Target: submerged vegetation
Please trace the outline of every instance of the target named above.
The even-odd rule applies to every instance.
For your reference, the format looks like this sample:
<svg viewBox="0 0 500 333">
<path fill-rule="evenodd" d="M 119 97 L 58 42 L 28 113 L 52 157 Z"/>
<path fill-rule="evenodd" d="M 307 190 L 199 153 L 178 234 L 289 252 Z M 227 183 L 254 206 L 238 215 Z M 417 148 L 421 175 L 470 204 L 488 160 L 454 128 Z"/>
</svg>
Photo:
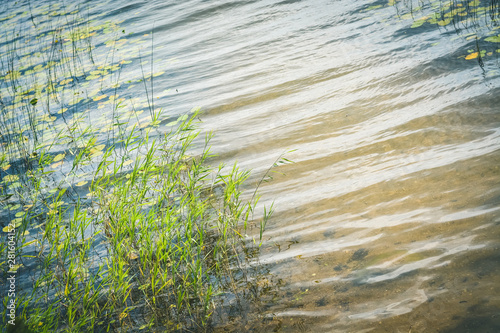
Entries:
<svg viewBox="0 0 500 333">
<path fill-rule="evenodd" d="M 250 175 L 235 165 L 228 170 L 222 165 L 217 168 L 209 167 L 211 133 L 201 140 L 196 129 L 197 109 L 185 115 L 168 116 L 157 106 L 169 92 L 155 94 L 153 82 L 163 71 L 154 72 L 153 45 L 147 44 L 148 36 L 129 40 L 118 22 L 98 22 L 98 17 L 75 6 L 52 5 L 12 11 L 0 19 L 3 31 L 1 48 L 0 107 L 0 203 L 3 234 L 0 246 L 0 272 L 3 285 L 7 276 L 15 275 L 17 279 L 15 296 L 16 318 L 37 332 L 139 330 L 151 328 L 170 331 L 203 331 L 216 324 L 235 317 L 231 309 L 244 306 L 244 300 L 249 297 L 258 298 L 261 291 L 270 288 L 269 280 L 255 273 L 259 268 L 253 263 L 266 222 L 272 212 L 272 206 L 255 221 L 253 216 L 259 197 L 255 191 L 249 200 L 243 200 L 241 186 Z M 10 320 L 8 306 L 12 298 L 3 293 L 2 320 L 6 323 Z M 245 236 L 252 227 L 257 231 L 254 237 Z M 148 74 L 144 69 L 147 63 L 151 68 Z"/>
<path fill-rule="evenodd" d="M 485 61 L 494 58 L 499 66 L 498 57 L 500 53 L 500 20 L 500 2 L 495 0 L 389 0 L 387 5 L 395 8 L 399 19 L 411 22 L 411 29 L 420 29 L 424 30 L 434 28 L 445 29 L 452 28 L 459 36 L 467 41 L 467 48 L 459 50 L 457 57 L 468 61 L 475 60 L 484 71 Z M 383 5 L 374 5 L 365 10 L 375 10 L 384 7 Z M 488 75 L 498 75 L 498 67 L 488 73 Z M 435 43 L 430 46 L 438 45 Z"/>
</svg>

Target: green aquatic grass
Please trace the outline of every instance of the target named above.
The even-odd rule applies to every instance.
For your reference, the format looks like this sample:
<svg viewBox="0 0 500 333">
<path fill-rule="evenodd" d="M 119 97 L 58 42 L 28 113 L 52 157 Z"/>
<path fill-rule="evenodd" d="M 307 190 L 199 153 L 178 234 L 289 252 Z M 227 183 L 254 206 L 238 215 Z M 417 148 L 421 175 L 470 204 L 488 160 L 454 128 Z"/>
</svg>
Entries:
<svg viewBox="0 0 500 333">
<path fill-rule="evenodd" d="M 16 231 L 16 265 L 9 269 L 5 242 L 0 243 L 0 274 L 3 282 L 8 273 L 15 273 L 20 281 L 16 295 L 17 318 L 35 332 L 126 331 L 133 330 L 204 331 L 227 318 L 233 307 L 246 308 L 248 296 L 256 300 L 271 289 L 269 279 L 258 274 L 258 267 L 247 262 L 255 259 L 265 226 L 274 209 L 271 205 L 255 222 L 253 217 L 259 198 L 256 190 L 269 175 L 272 166 L 258 184 L 250 200 L 242 200 L 242 185 L 248 181 L 250 173 L 239 169 L 236 164 L 230 168 L 209 166 L 211 133 L 202 139 L 196 125 L 199 110 L 182 115 L 168 116 L 159 108 L 161 95 L 154 94 L 153 78 L 163 74 L 163 70 L 147 73 L 141 68 L 142 78 L 127 76 L 127 68 L 137 60 L 124 45 L 138 42 L 125 38 L 125 30 L 112 21 L 93 26 L 91 18 L 80 15 L 78 8 L 56 5 L 45 12 L 27 13 L 21 11 L 0 19 L 4 26 L 31 15 L 31 29 L 24 24 L 7 35 L 0 56 L 2 75 L 0 79 L 0 205 L 4 221 L 3 232 Z M 7 323 L 6 311 L 7 297 L 2 296 L 2 320 Z M 289 162 L 280 156 L 272 167 Z M 14 42 L 6 42 L 18 33 L 22 38 Z M 255 228 L 253 237 L 245 235 Z M 139 83 L 144 85 L 142 91 L 137 89 Z"/>
<path fill-rule="evenodd" d="M 397 1 L 391 0 L 388 6 L 394 6 L 397 11 L 397 17 L 402 20 L 412 20 L 411 28 L 417 30 L 426 30 L 436 28 L 445 31 L 451 29 L 456 32 L 459 38 L 464 39 L 468 42 L 466 47 L 458 57 L 467 61 L 471 61 L 477 62 L 481 69 L 485 70 L 485 64 L 498 63 L 498 58 L 500 37 L 498 29 L 499 16 L 500 12 L 500 2 L 493 0 L 445 0 L 424 2 L 412 0 L 401 0 Z M 498 69 L 494 68 L 489 70 L 486 74 L 490 76 L 498 75 Z M 439 43 L 434 43 L 429 46 L 435 46 Z"/>
<path fill-rule="evenodd" d="M 222 167 L 214 174 L 205 161 L 210 155 L 208 144 L 198 157 L 187 157 L 188 148 L 197 135 L 193 127 L 193 116 L 183 121 L 176 131 L 164 136 L 161 141 L 136 137 L 132 131 L 124 150 L 143 150 L 142 158 L 136 160 L 131 170 L 124 173 L 124 162 L 112 158 L 112 148 L 104 153 L 90 185 L 90 199 L 84 207 L 80 200 L 65 211 L 64 190 L 59 191 L 48 205 L 49 210 L 34 245 L 39 253 L 34 259 L 39 263 L 33 294 L 23 304 L 23 315 L 30 325 L 49 331 L 57 327 L 70 331 L 78 331 L 92 327 L 135 327 L 138 318 L 148 326 L 164 327 L 169 330 L 187 328 L 199 329 L 207 326 L 215 309 L 217 296 L 227 293 L 239 294 L 238 288 L 234 282 L 238 262 L 244 243 L 243 236 L 256 202 L 243 203 L 240 199 L 241 192 L 239 188 L 248 176 L 248 172 L 239 171 L 236 166 L 227 174 L 222 173 Z M 34 315 L 33 310 L 48 309 Z"/>
</svg>

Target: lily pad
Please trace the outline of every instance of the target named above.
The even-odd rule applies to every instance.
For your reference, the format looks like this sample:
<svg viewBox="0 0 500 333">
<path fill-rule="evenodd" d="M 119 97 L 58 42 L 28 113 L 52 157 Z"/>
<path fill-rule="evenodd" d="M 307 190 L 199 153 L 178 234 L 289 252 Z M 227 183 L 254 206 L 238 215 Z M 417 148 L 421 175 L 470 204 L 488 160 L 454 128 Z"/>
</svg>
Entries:
<svg viewBox="0 0 500 333">
<path fill-rule="evenodd" d="M 486 38 L 485 37 L 485 41 L 493 42 L 496 43 L 500 43 L 500 35 L 496 36 L 494 36 Z"/>
<path fill-rule="evenodd" d="M 109 96 L 106 95 L 103 95 L 93 98 L 94 101 L 98 101 L 107 97 Z"/>
<path fill-rule="evenodd" d="M 56 155 L 54 158 L 53 162 L 58 162 L 62 160 L 63 158 L 64 160 L 65 154 L 63 153 Z"/>
<path fill-rule="evenodd" d="M 467 60 L 469 60 L 477 58 L 479 54 L 478 52 L 475 52 L 471 53 L 464 58 Z"/>
</svg>

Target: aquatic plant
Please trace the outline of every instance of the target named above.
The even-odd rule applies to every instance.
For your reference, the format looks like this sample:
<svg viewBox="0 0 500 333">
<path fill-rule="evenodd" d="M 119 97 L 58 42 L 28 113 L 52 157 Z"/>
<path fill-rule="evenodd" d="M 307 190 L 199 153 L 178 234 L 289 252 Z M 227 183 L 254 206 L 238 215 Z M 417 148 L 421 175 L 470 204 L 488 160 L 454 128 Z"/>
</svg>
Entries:
<svg viewBox="0 0 500 333">
<path fill-rule="evenodd" d="M 489 59 L 498 58 L 500 38 L 498 30 L 498 23 L 500 12 L 500 3 L 495 0 L 441 0 L 437 1 L 393 0 L 389 0 L 386 6 L 391 6 L 396 9 L 397 17 L 403 21 L 411 20 L 411 29 L 428 29 L 433 27 L 446 29 L 450 27 L 460 36 L 468 42 L 467 48 L 460 52 L 459 58 L 476 61 L 484 71 L 485 59 Z M 378 10 L 385 7 L 382 5 L 374 5 L 365 9 L 365 11 Z M 489 75 L 495 75 L 499 71 L 495 69 Z"/>
<path fill-rule="evenodd" d="M 211 167 L 210 133 L 201 141 L 196 124 L 199 113 L 196 109 L 187 114 L 166 116 L 154 91 L 153 80 L 164 72 L 153 73 L 152 60 L 150 73 L 141 72 L 140 77 L 129 76 L 126 67 L 144 59 L 123 46 L 130 42 L 117 23 L 107 22 L 98 25 L 88 17 L 83 17 L 78 7 L 53 5 L 32 11 L 19 11 L 2 18 L 3 27 L 12 27 L 1 50 L 0 161 L 0 204 L 2 208 L 3 231 L 14 244 L 0 243 L 0 273 L 4 282 L 7 274 L 19 276 L 15 299 L 17 319 L 38 332 L 66 331 L 71 332 L 121 329 L 206 330 L 213 322 L 215 312 L 240 305 L 249 294 L 258 297 L 259 276 L 249 274 L 256 269 L 246 263 L 258 247 L 266 223 L 273 211 L 272 205 L 254 221 L 254 213 L 259 199 L 256 190 L 249 200 L 243 200 L 241 186 L 248 180 L 249 172 L 240 170 L 236 165 L 226 171 L 225 166 Z M 9 321 L 7 307 L 12 298 L 4 296 L 2 316 L 5 323 Z M 136 83 L 144 84 L 145 94 L 133 88 Z M 254 227 L 257 232 L 254 237 L 246 236 Z M 16 29 L 16 19 L 23 23 Z M 29 17 L 31 29 L 25 24 Z M 228 305 L 228 299 L 238 300 Z"/>
</svg>

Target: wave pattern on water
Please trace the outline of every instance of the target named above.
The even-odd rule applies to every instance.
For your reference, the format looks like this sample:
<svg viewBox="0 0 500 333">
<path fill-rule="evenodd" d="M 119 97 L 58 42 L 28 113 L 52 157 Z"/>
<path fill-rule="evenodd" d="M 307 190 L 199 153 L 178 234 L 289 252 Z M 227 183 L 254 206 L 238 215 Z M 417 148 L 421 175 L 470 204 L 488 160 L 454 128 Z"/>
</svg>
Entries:
<svg viewBox="0 0 500 333">
<path fill-rule="evenodd" d="M 459 321 L 491 314 L 500 309 L 500 272 L 498 258 L 500 211 L 500 124 L 499 73 L 495 60 L 487 61 L 484 69 L 464 58 L 463 51 L 475 45 L 449 27 L 410 29 L 413 20 L 400 20 L 397 8 L 390 5 L 370 11 L 371 1 L 193 1 L 179 3 L 162 1 L 118 3 L 108 17 L 129 19 L 127 29 L 138 35 L 154 32 L 155 58 L 175 59 L 166 78 L 156 83 L 157 89 L 176 89 L 167 102 L 168 112 L 182 113 L 198 105 L 204 109 L 204 128 L 217 130 L 213 150 L 221 153 L 219 160 L 227 162 L 236 160 L 260 173 L 286 148 L 298 149 L 288 157 L 297 163 L 281 167 L 287 176 L 278 176 L 262 188 L 265 201 L 276 200 L 277 211 L 266 232 L 261 260 L 287 282 L 284 299 L 267 310 L 277 318 L 289 318 L 295 324 L 283 327 L 284 331 L 305 327 L 315 331 L 354 331 L 450 329 Z M 498 319 L 491 319 L 492 327 L 499 327 Z"/>
</svg>

